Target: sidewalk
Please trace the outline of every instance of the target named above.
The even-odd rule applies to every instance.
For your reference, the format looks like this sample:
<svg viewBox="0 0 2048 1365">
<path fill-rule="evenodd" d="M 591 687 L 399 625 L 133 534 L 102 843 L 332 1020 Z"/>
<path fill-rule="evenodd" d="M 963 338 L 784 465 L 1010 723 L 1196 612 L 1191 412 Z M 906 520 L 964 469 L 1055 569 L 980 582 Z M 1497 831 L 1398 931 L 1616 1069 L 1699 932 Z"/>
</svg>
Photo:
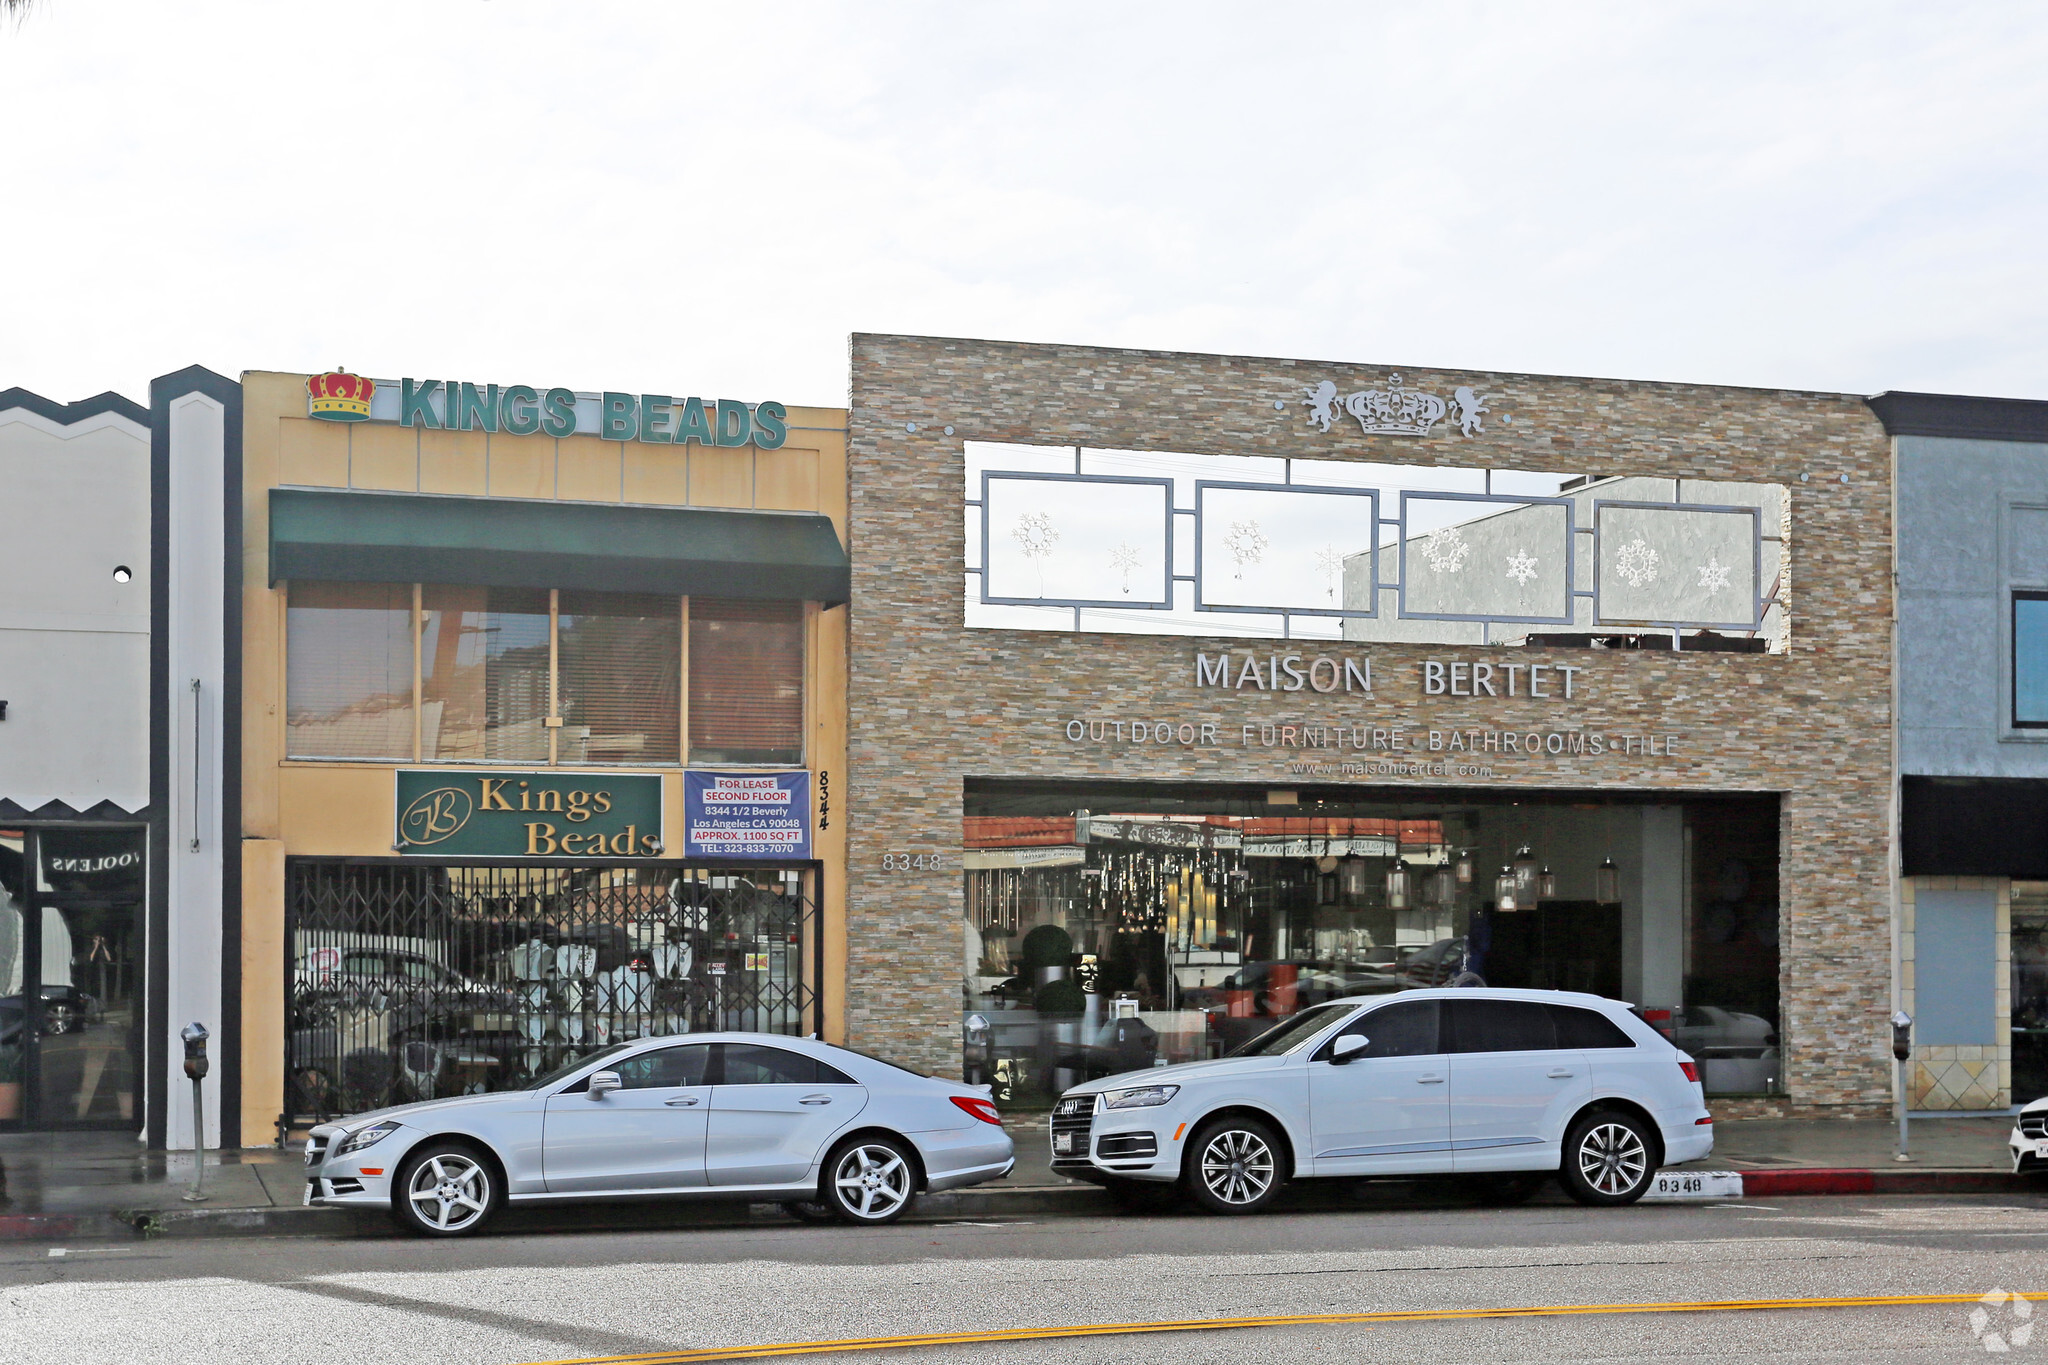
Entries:
<svg viewBox="0 0 2048 1365">
<path fill-rule="evenodd" d="M 206 1155 L 204 1202 L 186 1202 L 194 1170 L 190 1153 L 149 1153 L 129 1136 L 97 1133 L 0 1135 L 6 1202 L 0 1204 L 0 1241 L 147 1235 L 389 1235 L 390 1225 L 377 1213 L 302 1208 L 303 1166 L 298 1150 L 255 1149 Z M 2010 1118 L 1929 1118 L 1911 1121 L 1912 1162 L 1894 1161 L 1896 1126 L 1877 1120 L 1741 1120 L 1717 1124 L 1715 1154 L 1681 1168 L 1742 1172 L 1746 1195 L 1997 1192 L 2032 1188 L 2008 1174 Z M 1112 1207 L 1101 1190 L 1050 1171 L 1046 1114 L 1013 1114 L 1005 1122 L 1018 1148 L 1019 1166 L 1004 1180 L 921 1199 L 918 1216 L 941 1219 L 1108 1214 Z M 718 1226 L 784 1220 L 775 1204 L 736 1202 L 648 1203 L 508 1210 L 500 1227 L 505 1232 Z"/>
</svg>

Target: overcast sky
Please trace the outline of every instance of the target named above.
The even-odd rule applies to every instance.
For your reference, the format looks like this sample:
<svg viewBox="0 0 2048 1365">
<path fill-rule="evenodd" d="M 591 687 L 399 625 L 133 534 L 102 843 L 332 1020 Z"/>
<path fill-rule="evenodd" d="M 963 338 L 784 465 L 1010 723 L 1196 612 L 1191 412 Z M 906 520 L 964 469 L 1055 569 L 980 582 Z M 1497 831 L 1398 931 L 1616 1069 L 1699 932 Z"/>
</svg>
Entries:
<svg viewBox="0 0 2048 1365">
<path fill-rule="evenodd" d="M 40 0 L 26 22 L 0 29 L 0 380 L 65 400 L 113 387 L 141 399 L 149 377 L 196 361 L 221 371 L 317 369 L 841 403 L 849 332 L 887 331 L 1871 392 L 1894 387 L 2048 398 L 2048 10 L 2020 4 L 1135 4 L 532 4 L 490 0 L 330 5 Z"/>
</svg>

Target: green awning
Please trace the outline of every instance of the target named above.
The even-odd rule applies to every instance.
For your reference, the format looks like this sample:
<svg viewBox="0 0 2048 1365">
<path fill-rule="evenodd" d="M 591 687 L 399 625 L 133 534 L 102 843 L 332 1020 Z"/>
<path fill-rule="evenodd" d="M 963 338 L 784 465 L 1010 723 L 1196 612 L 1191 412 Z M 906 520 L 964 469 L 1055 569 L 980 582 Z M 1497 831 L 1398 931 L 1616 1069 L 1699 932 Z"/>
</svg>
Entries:
<svg viewBox="0 0 2048 1365">
<path fill-rule="evenodd" d="M 270 579 L 440 583 L 464 585 L 575 589 L 846 603 L 850 586 L 850 563 L 828 518 L 819 514 L 637 506 L 276 488 L 270 492 Z"/>
</svg>

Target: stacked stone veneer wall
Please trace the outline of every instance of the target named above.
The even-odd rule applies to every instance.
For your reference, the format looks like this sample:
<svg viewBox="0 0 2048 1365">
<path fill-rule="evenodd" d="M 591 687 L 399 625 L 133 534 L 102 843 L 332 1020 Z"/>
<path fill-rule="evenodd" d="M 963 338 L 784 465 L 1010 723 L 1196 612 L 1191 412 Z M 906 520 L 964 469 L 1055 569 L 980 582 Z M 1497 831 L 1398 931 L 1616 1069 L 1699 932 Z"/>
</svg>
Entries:
<svg viewBox="0 0 2048 1365">
<path fill-rule="evenodd" d="M 847 1028 L 851 1044 L 939 1074 L 959 1074 L 963 889 L 957 868 L 963 784 L 968 777 L 1237 782 L 1292 789 L 1308 781 L 1286 772 L 1299 750 L 1071 744 L 1062 727 L 1073 717 L 1213 721 L 1229 736 L 1243 723 L 1337 720 L 1421 729 L 1576 729 L 1610 735 L 1674 735 L 1676 755 L 1501 755 L 1486 783 L 1417 777 L 1329 779 L 1416 793 L 1433 785 L 1781 793 L 1782 1028 L 1790 1103 L 1804 1108 L 1889 1102 L 1890 487 L 1888 441 L 1863 401 L 1849 395 L 860 334 L 852 338 L 850 457 L 852 557 Z M 1791 653 L 1781 656 L 1390 645 L 1321 646 L 1372 655 L 1376 687 L 1371 701 L 1193 688 L 1192 653 L 1246 647 L 1244 641 L 964 628 L 963 445 L 967 440 L 1768 482 L 1791 488 Z M 1363 436 L 1349 417 L 1322 434 L 1304 421 L 1303 388 L 1329 378 L 1344 392 L 1383 385 L 1389 373 L 1442 396 L 1468 384 L 1489 398 L 1484 432 L 1467 438 L 1448 420 L 1427 437 Z M 1422 659 L 1566 663 L 1582 668 L 1573 703 L 1422 696 Z M 890 852 L 949 854 L 945 871 L 883 871 Z"/>
</svg>

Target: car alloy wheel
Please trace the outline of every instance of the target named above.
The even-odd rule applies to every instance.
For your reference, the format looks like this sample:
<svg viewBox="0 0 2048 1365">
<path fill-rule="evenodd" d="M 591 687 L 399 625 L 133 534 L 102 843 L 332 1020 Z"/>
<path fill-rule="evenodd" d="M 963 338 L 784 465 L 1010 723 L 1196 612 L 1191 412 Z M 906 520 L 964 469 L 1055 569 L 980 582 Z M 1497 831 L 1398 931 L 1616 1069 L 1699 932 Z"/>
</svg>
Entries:
<svg viewBox="0 0 2048 1365">
<path fill-rule="evenodd" d="M 1592 1114 L 1575 1125 L 1566 1143 L 1563 1176 L 1567 1191 L 1580 1203 L 1612 1205 L 1632 1203 L 1647 1190 L 1655 1170 L 1651 1142 L 1639 1121 L 1627 1115 L 1609 1112 Z"/>
<path fill-rule="evenodd" d="M 75 1016 L 72 1006 L 66 1004 L 56 1003 L 45 1006 L 43 1016 L 43 1031 L 48 1034 L 59 1035 L 70 1033 L 74 1028 Z"/>
<path fill-rule="evenodd" d="M 1276 1196 L 1283 1182 L 1276 1138 L 1266 1126 L 1251 1120 L 1228 1120 L 1202 1129 L 1191 1146 L 1195 1156 L 1188 1186 L 1197 1201 L 1213 1213 L 1248 1213 L 1262 1208 Z"/>
<path fill-rule="evenodd" d="M 890 1140 L 877 1138 L 858 1141 L 841 1148 L 830 1163 L 829 1202 L 844 1217 L 856 1223 L 877 1224 L 893 1221 L 908 1208 L 915 1194 L 915 1175 L 909 1155 Z"/>
<path fill-rule="evenodd" d="M 407 1163 L 401 1179 L 397 1204 L 405 1222 L 416 1230 L 434 1236 L 455 1236 L 473 1232 L 491 1216 L 497 1205 L 497 1193 L 490 1168 L 472 1153 L 452 1145 L 435 1147 Z"/>
</svg>

